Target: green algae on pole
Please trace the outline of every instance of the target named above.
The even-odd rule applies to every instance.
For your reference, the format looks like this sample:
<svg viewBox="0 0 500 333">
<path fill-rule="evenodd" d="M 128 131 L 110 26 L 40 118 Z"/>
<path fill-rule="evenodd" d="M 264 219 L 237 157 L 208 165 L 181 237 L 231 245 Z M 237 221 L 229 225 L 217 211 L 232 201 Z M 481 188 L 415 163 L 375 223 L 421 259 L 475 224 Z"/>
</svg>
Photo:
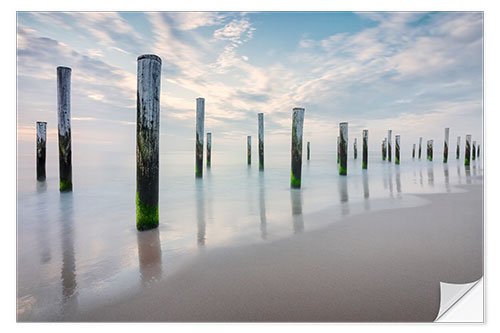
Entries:
<svg viewBox="0 0 500 333">
<path fill-rule="evenodd" d="M 472 144 L 472 160 L 475 160 L 476 158 L 476 141 L 473 141 Z"/>
<path fill-rule="evenodd" d="M 362 135 L 363 140 L 362 145 L 363 149 L 362 154 L 362 169 L 367 169 L 368 165 L 368 130 L 363 130 Z"/>
<path fill-rule="evenodd" d="M 443 153 L 443 162 L 446 163 L 447 163 L 448 158 L 449 134 L 449 128 L 445 128 L 444 148 Z"/>
<path fill-rule="evenodd" d="M 204 98 L 196 98 L 196 135 L 195 140 L 196 138 L 195 147 L 195 177 L 202 177 L 203 173 L 203 149 L 204 127 L 204 122 L 205 102 Z"/>
<path fill-rule="evenodd" d="M 342 122 L 344 123 L 340 123 L 339 130 L 339 134 L 340 140 L 339 138 L 340 154 L 339 175 L 347 175 L 347 170 L 348 136 L 348 123 L 346 122 Z"/>
<path fill-rule="evenodd" d="M 340 138 L 341 137 L 337 136 L 337 164 L 341 163 L 340 162 Z"/>
<path fill-rule="evenodd" d="M 433 139 L 429 140 L 429 160 L 432 161 L 433 159 L 433 140 L 431 140 Z"/>
<path fill-rule="evenodd" d="M 396 135 L 395 138 L 395 164 L 400 164 L 400 135 Z"/>
<path fill-rule="evenodd" d="M 385 161 L 387 156 L 387 138 L 383 138 L 385 139 L 382 142 L 382 157 L 383 161 Z"/>
<path fill-rule="evenodd" d="M 259 162 L 259 169 L 263 169 L 264 167 L 264 125 L 263 121 L 264 115 L 263 113 L 258 113 L 258 134 Z"/>
<path fill-rule="evenodd" d="M 207 133 L 207 146 L 206 144 L 207 152 L 207 167 L 210 167 L 211 165 L 211 133 Z"/>
<path fill-rule="evenodd" d="M 470 165 L 471 149 L 471 135 L 466 135 L 465 155 L 464 161 L 464 165 L 468 166 Z"/>
<path fill-rule="evenodd" d="M 387 147 L 388 145 L 387 153 L 387 157 L 389 162 L 391 162 L 392 156 L 392 130 L 388 130 L 388 136 Z"/>
<path fill-rule="evenodd" d="M 354 159 L 357 159 L 357 138 L 354 138 L 353 146 L 354 154 Z"/>
<path fill-rule="evenodd" d="M 421 159 L 422 145 L 422 137 L 420 137 L 419 140 L 419 147 L 418 154 L 418 158 Z"/>
<path fill-rule="evenodd" d="M 308 140 L 307 145 L 307 160 L 310 160 L 310 143 Z"/>
<path fill-rule="evenodd" d="M 292 130 L 291 153 L 291 188 L 301 188 L 301 179 L 302 157 L 303 126 L 305 109 L 303 108 L 293 108 L 292 125 Z"/>
<path fill-rule="evenodd" d="M 415 157 L 416 144 L 413 144 L 412 153 L 412 159 L 416 158 Z"/>
<path fill-rule="evenodd" d="M 247 164 L 250 165 L 251 165 L 251 136 L 247 136 Z"/>
<path fill-rule="evenodd" d="M 159 207 L 158 203 L 159 191 L 159 141 L 160 107 L 161 60 L 158 56 L 150 54 L 138 56 L 137 63 L 137 94 L 136 161 L 137 165 L 136 170 L 136 226 L 139 231 L 151 229 L 158 227 L 159 221 Z"/>
<path fill-rule="evenodd" d="M 57 67 L 57 99 L 58 121 L 58 134 L 59 156 L 59 188 L 61 192 L 72 191 L 72 165 L 71 158 L 72 154 L 71 145 L 71 109 L 70 105 L 71 89 L 71 68 L 65 67 Z"/>
<path fill-rule="evenodd" d="M 459 159 L 460 155 L 460 138 L 462 137 L 458 136 L 457 139 L 456 155 L 456 159 Z"/>
<path fill-rule="evenodd" d="M 46 178 L 46 127 L 47 123 L 45 122 L 37 121 L 36 124 L 36 171 L 38 181 L 44 181 Z"/>
</svg>

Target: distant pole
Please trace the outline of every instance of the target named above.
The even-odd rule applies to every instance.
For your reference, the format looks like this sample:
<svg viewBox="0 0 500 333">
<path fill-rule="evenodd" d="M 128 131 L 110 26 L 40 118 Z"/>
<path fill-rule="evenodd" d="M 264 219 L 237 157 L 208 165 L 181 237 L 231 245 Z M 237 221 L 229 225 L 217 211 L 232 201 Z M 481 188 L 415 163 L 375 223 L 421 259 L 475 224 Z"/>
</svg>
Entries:
<svg viewBox="0 0 500 333">
<path fill-rule="evenodd" d="M 386 139 L 382 140 L 381 148 L 382 156 L 382 160 L 385 160 L 385 140 Z"/>
<path fill-rule="evenodd" d="M 443 162 L 446 163 L 447 163 L 448 157 L 448 150 L 449 142 L 448 144 L 449 138 L 449 128 L 445 128 L 444 148 L 443 153 Z"/>
<path fill-rule="evenodd" d="M 427 140 L 427 160 L 430 160 L 430 140 Z"/>
<path fill-rule="evenodd" d="M 291 188 L 301 188 L 301 178 L 302 156 L 302 145 L 304 116 L 305 110 L 304 108 L 293 108 L 292 125 L 292 134 L 291 157 Z"/>
<path fill-rule="evenodd" d="M 72 154 L 71 145 L 71 109 L 70 105 L 71 89 L 71 68 L 65 67 L 57 67 L 57 97 L 58 119 L 58 132 L 59 154 L 59 177 L 60 191 L 72 191 L 72 165 L 71 158 Z"/>
<path fill-rule="evenodd" d="M 477 156 L 479 159 L 480 153 L 480 144 L 478 144 L 477 147 Z"/>
<path fill-rule="evenodd" d="M 196 131 L 195 154 L 195 177 L 203 177 L 203 149 L 204 127 L 205 102 L 204 98 L 196 98 Z"/>
<path fill-rule="evenodd" d="M 247 164 L 250 165 L 251 165 L 251 136 L 247 136 Z"/>
<path fill-rule="evenodd" d="M 413 144 L 412 153 L 412 158 L 414 159 L 415 158 L 416 144 Z"/>
<path fill-rule="evenodd" d="M 388 130 L 388 152 L 387 150 L 388 161 L 391 162 L 392 156 L 392 130 Z"/>
<path fill-rule="evenodd" d="M 344 123 L 340 123 L 339 133 L 340 141 L 339 139 L 340 152 L 340 156 L 339 175 L 347 175 L 347 169 L 348 137 L 348 123 L 346 122 L 342 122 Z"/>
<path fill-rule="evenodd" d="M 211 165 L 211 151 L 212 135 L 211 133 L 207 133 L 207 147 L 206 145 L 207 151 L 207 167 L 210 167 Z"/>
<path fill-rule="evenodd" d="M 472 146 L 472 160 L 475 160 L 476 158 L 476 141 L 473 141 Z"/>
<path fill-rule="evenodd" d="M 400 164 L 400 135 L 396 135 L 395 138 L 395 164 Z"/>
<path fill-rule="evenodd" d="M 262 169 L 264 168 L 264 122 L 263 124 L 264 117 L 263 113 L 258 113 L 258 130 L 259 150 L 259 168 Z"/>
<path fill-rule="evenodd" d="M 432 161 L 433 159 L 433 141 L 432 139 L 429 141 L 430 145 L 429 156 L 429 160 Z"/>
<path fill-rule="evenodd" d="M 341 137 L 337 136 L 337 164 L 341 163 L 340 162 L 340 138 Z"/>
<path fill-rule="evenodd" d="M 457 139 L 456 155 L 456 159 L 459 159 L 460 155 L 460 138 L 462 137 L 458 136 Z"/>
<path fill-rule="evenodd" d="M 353 148 L 354 150 L 354 159 L 357 159 L 357 138 L 354 138 Z"/>
<path fill-rule="evenodd" d="M 471 150 L 471 135 L 466 135 L 466 141 L 465 152 L 464 165 L 468 166 L 469 164 L 470 166 Z"/>
<path fill-rule="evenodd" d="M 36 162 L 36 166 L 37 180 L 42 181 L 46 180 L 46 128 L 47 122 L 36 121 L 36 128 L 37 129 L 36 136 L 36 143 L 37 141 L 36 149 L 37 155 Z"/>
<path fill-rule="evenodd" d="M 362 135 L 363 141 L 362 146 L 363 144 L 362 158 L 363 156 L 362 165 L 362 169 L 367 169 L 368 165 L 368 130 L 363 130 Z"/>
<path fill-rule="evenodd" d="M 150 54 L 138 56 L 137 77 L 137 100 L 136 161 L 137 165 L 136 170 L 136 226 L 138 230 L 146 230 L 158 227 L 159 221 L 159 208 L 158 204 L 159 190 L 159 141 L 160 107 L 161 61 L 160 57 Z"/>
<path fill-rule="evenodd" d="M 310 160 L 310 143 L 308 140 L 307 145 L 307 160 Z"/>
<path fill-rule="evenodd" d="M 419 147 L 418 154 L 418 158 L 421 159 L 422 145 L 422 137 L 420 137 L 419 140 Z"/>
</svg>

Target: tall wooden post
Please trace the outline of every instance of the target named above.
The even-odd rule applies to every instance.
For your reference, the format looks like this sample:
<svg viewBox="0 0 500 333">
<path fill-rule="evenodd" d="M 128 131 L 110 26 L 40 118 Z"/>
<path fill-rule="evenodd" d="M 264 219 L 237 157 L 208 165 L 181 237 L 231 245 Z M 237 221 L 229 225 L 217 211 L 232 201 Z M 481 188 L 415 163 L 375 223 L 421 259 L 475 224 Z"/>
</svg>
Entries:
<svg viewBox="0 0 500 333">
<path fill-rule="evenodd" d="M 307 160 L 310 160 L 310 143 L 308 140 L 307 145 Z"/>
<path fill-rule="evenodd" d="M 412 159 L 416 158 L 415 157 L 416 144 L 413 144 L 412 153 Z"/>
<path fill-rule="evenodd" d="M 250 165 L 251 163 L 251 136 L 247 136 L 247 164 Z"/>
<path fill-rule="evenodd" d="M 472 146 L 472 160 L 475 160 L 476 158 L 476 141 L 473 141 Z"/>
<path fill-rule="evenodd" d="M 36 136 L 36 172 L 38 181 L 44 181 L 46 178 L 46 128 L 47 122 L 36 121 L 36 131 L 37 129 Z"/>
<path fill-rule="evenodd" d="M 400 164 L 400 135 L 396 135 L 395 138 L 395 164 Z"/>
<path fill-rule="evenodd" d="M 381 149 L 382 156 L 382 160 L 385 160 L 385 140 L 386 139 L 382 140 Z"/>
<path fill-rule="evenodd" d="M 159 225 L 159 207 L 158 203 L 159 193 L 159 140 L 161 67 L 162 62 L 159 56 L 149 54 L 138 56 L 137 79 L 137 114 L 136 161 L 137 165 L 136 170 L 136 226 L 138 230 L 145 230 L 155 228 Z"/>
<path fill-rule="evenodd" d="M 292 125 L 292 132 L 291 155 L 291 188 L 301 188 L 301 178 L 302 156 L 302 148 L 303 128 L 305 108 L 293 108 Z"/>
<path fill-rule="evenodd" d="M 212 137 L 212 133 L 207 133 L 207 147 L 206 145 L 207 151 L 207 167 L 210 167 L 211 165 L 211 153 Z"/>
<path fill-rule="evenodd" d="M 418 158 L 421 159 L 422 145 L 422 137 L 420 137 L 419 140 L 419 147 L 418 154 Z"/>
<path fill-rule="evenodd" d="M 478 144 L 477 147 L 477 156 L 479 159 L 480 153 L 480 144 Z"/>
<path fill-rule="evenodd" d="M 449 128 L 445 128 L 444 148 L 443 153 L 443 162 L 446 163 L 447 163 L 448 158 L 449 134 Z"/>
<path fill-rule="evenodd" d="M 340 156 L 339 175 L 347 175 L 347 169 L 348 137 L 348 124 L 347 122 L 343 122 L 341 123 L 340 124 L 339 133 L 340 141 L 339 139 L 340 152 Z"/>
<path fill-rule="evenodd" d="M 470 165 L 471 151 L 471 135 L 466 135 L 466 141 L 465 152 L 464 165 L 468 166 Z"/>
<path fill-rule="evenodd" d="M 258 130 L 259 150 L 259 169 L 263 169 L 264 167 L 264 125 L 263 121 L 264 117 L 263 113 L 258 113 Z"/>
<path fill-rule="evenodd" d="M 340 162 L 340 138 L 341 137 L 337 136 L 337 164 L 341 163 Z"/>
<path fill-rule="evenodd" d="M 460 136 L 458 136 L 457 139 L 456 154 L 456 159 L 459 159 L 460 155 Z"/>
<path fill-rule="evenodd" d="M 392 158 L 392 130 L 388 130 L 388 139 L 387 144 L 388 142 L 388 148 L 387 153 L 388 161 L 391 162 Z"/>
<path fill-rule="evenodd" d="M 70 105 L 71 91 L 71 68 L 65 67 L 57 67 L 57 99 L 58 121 L 58 133 L 59 155 L 59 187 L 60 191 L 72 191 L 72 167 L 71 132 L 71 109 Z"/>
<path fill-rule="evenodd" d="M 429 160 L 432 161 L 433 159 L 433 140 L 431 140 L 433 139 L 429 140 L 429 148 L 430 146 L 429 155 Z"/>
<path fill-rule="evenodd" d="M 353 148 L 354 152 L 354 159 L 357 159 L 357 138 L 354 138 Z"/>
<path fill-rule="evenodd" d="M 362 165 L 362 169 L 367 169 L 368 165 L 368 130 L 363 130 L 362 135 L 363 141 L 362 145 L 363 145 L 362 157 L 363 155 Z"/>
<path fill-rule="evenodd" d="M 195 140 L 196 138 L 195 147 L 195 177 L 203 177 L 203 156 L 204 122 L 205 106 L 205 102 L 204 98 L 196 98 L 196 135 Z"/>
</svg>

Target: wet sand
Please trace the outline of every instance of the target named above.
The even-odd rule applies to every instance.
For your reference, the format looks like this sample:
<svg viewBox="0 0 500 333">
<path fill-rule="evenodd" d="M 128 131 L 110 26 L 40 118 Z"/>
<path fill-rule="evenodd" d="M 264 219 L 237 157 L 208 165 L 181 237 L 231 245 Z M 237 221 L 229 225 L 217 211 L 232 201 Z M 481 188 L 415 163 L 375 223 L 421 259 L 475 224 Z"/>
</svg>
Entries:
<svg viewBox="0 0 500 333">
<path fill-rule="evenodd" d="M 297 234 L 290 238 L 256 245 L 207 250 L 172 276 L 153 284 L 138 294 L 128 295 L 106 306 L 68 316 L 57 321 L 125 321 L 140 322 L 144 321 L 235 322 L 360 322 L 369 321 L 390 322 L 394 321 L 407 322 L 433 321 L 438 314 L 440 301 L 440 281 L 451 283 L 470 283 L 483 276 L 483 206 L 482 185 L 459 186 L 467 192 L 456 193 L 417 195 L 430 202 L 424 206 L 365 213 L 345 218 L 341 222 L 322 229 Z M 308 219 L 329 219 L 329 211 L 308 215 Z"/>
</svg>

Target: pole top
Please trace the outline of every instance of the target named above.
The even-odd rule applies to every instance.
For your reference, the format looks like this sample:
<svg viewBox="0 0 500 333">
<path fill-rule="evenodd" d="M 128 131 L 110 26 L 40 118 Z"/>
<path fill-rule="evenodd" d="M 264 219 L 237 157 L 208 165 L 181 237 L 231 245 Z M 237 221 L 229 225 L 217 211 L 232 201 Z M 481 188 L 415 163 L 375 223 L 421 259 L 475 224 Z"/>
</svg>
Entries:
<svg viewBox="0 0 500 333">
<path fill-rule="evenodd" d="M 137 62 L 138 61 L 145 59 L 150 59 L 158 61 L 161 65 L 162 61 L 161 58 L 159 56 L 152 54 L 143 54 L 137 58 Z"/>
<path fill-rule="evenodd" d="M 346 125 L 349 123 L 347 122 L 341 122 L 340 125 Z"/>
<path fill-rule="evenodd" d="M 305 111 L 305 109 L 304 108 L 296 107 L 292 109 L 294 110 L 292 111 Z"/>
<path fill-rule="evenodd" d="M 36 122 L 37 124 L 42 123 L 47 124 L 47 122 L 45 121 L 38 121 Z"/>
<path fill-rule="evenodd" d="M 58 72 L 60 70 L 67 70 L 71 72 L 73 70 L 69 67 L 61 66 L 58 66 L 57 68 Z"/>
<path fill-rule="evenodd" d="M 198 101 L 204 101 L 204 98 L 203 97 L 199 97 L 195 99 Z"/>
</svg>

